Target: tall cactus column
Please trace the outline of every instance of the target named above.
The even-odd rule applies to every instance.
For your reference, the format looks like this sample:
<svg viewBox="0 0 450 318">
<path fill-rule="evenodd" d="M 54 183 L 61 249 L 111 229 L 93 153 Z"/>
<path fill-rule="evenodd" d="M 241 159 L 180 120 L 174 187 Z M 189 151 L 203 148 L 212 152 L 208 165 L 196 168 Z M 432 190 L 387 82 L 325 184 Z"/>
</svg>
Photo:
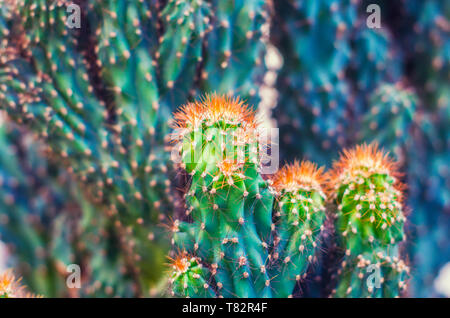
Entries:
<svg viewBox="0 0 450 318">
<path fill-rule="evenodd" d="M 275 265 L 271 269 L 271 275 L 274 279 L 272 284 L 276 297 L 291 297 L 297 282 L 301 280 L 305 274 L 309 264 L 314 260 L 316 248 L 319 244 L 319 235 L 324 228 L 325 214 L 325 203 L 326 197 L 321 185 L 326 181 L 323 169 L 310 162 L 304 161 L 283 167 L 272 179 L 272 185 L 276 192 L 277 198 L 275 206 L 276 228 L 277 232 L 273 254 Z"/>
<path fill-rule="evenodd" d="M 271 231 L 271 209 L 273 198 L 266 183 L 258 173 L 258 148 L 254 112 L 237 99 L 230 99 L 225 97 L 209 96 L 200 103 L 188 105 L 174 115 L 182 134 L 177 136 L 182 143 L 181 153 L 183 165 L 192 177 L 192 181 L 189 190 L 186 194 L 187 212 L 195 223 L 189 224 L 179 223 L 180 232 L 175 233 L 174 240 L 179 246 L 195 253 L 209 264 L 215 277 L 220 295 L 227 297 L 238 296 L 242 297 L 271 296 L 265 265 L 268 255 L 268 248 Z"/>
<path fill-rule="evenodd" d="M 346 252 L 337 275 L 337 285 L 332 294 L 337 297 L 398 297 L 406 286 L 406 281 L 409 270 L 401 258 L 400 243 L 405 239 L 404 224 L 406 219 L 402 210 L 403 187 L 399 180 L 398 165 L 374 144 L 369 145 L 365 144 L 344 152 L 339 161 L 335 163 L 331 175 L 333 198 L 337 206 L 335 225 L 340 247 Z"/>
</svg>

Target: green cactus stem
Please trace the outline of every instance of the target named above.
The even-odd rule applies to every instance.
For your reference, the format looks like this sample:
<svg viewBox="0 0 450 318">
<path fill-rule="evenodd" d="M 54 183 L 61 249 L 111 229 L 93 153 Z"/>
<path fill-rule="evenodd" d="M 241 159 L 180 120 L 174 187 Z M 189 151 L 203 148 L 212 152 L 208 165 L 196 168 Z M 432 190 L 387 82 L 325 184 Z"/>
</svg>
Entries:
<svg viewBox="0 0 450 318">
<path fill-rule="evenodd" d="M 377 148 L 377 144 L 363 145 L 344 151 L 339 161 L 335 162 L 331 174 L 331 185 L 332 196 L 337 208 L 335 218 L 335 228 L 338 238 L 338 245 L 345 254 L 336 278 L 337 284 L 332 294 L 336 297 L 398 297 L 406 287 L 406 279 L 409 269 L 401 258 L 400 243 L 405 240 L 404 224 L 406 220 L 403 211 L 402 203 L 403 199 L 403 186 L 399 179 L 398 164 L 390 159 L 387 154 Z"/>
</svg>

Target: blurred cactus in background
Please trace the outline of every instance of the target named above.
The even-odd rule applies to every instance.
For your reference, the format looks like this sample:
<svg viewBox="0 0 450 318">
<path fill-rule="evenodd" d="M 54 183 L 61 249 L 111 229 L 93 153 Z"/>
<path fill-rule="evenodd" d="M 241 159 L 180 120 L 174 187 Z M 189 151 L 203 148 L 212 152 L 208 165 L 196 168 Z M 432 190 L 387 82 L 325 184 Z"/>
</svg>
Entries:
<svg viewBox="0 0 450 318">
<path fill-rule="evenodd" d="M 165 294 L 167 278 L 172 282 L 172 292 L 180 296 L 329 296 L 332 288 L 337 296 L 398 296 L 408 263 L 411 283 L 407 296 L 439 296 L 432 286 L 441 268 L 450 261 L 450 99 L 450 6 L 448 1 L 432 0 L 236 0 L 232 1 L 206 0 L 0 0 L 0 108 L 3 112 L 0 127 L 0 240 L 9 248 L 6 262 L 33 292 L 45 296 L 152 296 Z M 324 217 L 325 205 L 351 205 L 352 216 L 357 214 L 352 200 L 338 190 L 328 203 L 323 195 L 324 172 L 308 162 L 290 164 L 272 176 L 261 174 L 261 162 L 253 161 L 255 153 L 267 146 L 259 141 L 253 109 L 263 115 L 271 112 L 258 106 L 273 108 L 273 124 L 279 128 L 280 160 L 308 159 L 330 169 L 343 149 L 352 149 L 356 144 L 376 142 L 399 162 L 398 170 L 405 174 L 394 181 L 392 172 L 362 178 L 403 206 L 403 213 L 411 212 L 405 225 L 396 223 L 406 241 L 407 254 L 397 254 L 397 242 L 383 242 L 383 236 L 374 235 L 375 244 L 355 252 L 341 230 L 349 216 L 336 210 L 337 219 Z M 388 289 L 363 290 L 356 270 L 351 277 L 335 268 L 343 256 L 347 270 L 382 257 L 395 267 L 383 267 L 393 278 Z M 183 156 L 200 153 L 207 164 L 177 163 L 170 161 L 172 112 L 180 105 L 187 105 L 175 115 Z M 231 136 L 246 137 L 238 142 L 246 148 L 239 164 L 220 159 L 211 139 L 224 138 L 225 151 L 236 151 Z M 82 288 L 67 288 L 68 265 L 81 265 Z M 382 28 L 370 28 L 367 23 L 369 3 L 380 6 Z M 71 4 L 80 7 L 80 28 L 69 26 Z M 401 204 L 391 185 L 399 181 L 406 183 Z M 174 243 L 170 274 L 165 274 L 171 235 Z M 280 69 L 270 68 L 272 56 L 279 56 Z M 224 95 L 240 96 L 248 106 Z M 201 127 L 205 135 L 196 135 L 192 127 Z M 342 192 L 351 185 L 334 183 Z M 306 187 L 304 173 L 315 183 Z M 188 103 L 215 91 L 201 102 Z M 371 224 L 360 224 L 362 230 L 372 230 Z M 360 197 L 367 190 L 356 186 Z M 340 256 L 343 248 L 353 252 Z"/>
</svg>

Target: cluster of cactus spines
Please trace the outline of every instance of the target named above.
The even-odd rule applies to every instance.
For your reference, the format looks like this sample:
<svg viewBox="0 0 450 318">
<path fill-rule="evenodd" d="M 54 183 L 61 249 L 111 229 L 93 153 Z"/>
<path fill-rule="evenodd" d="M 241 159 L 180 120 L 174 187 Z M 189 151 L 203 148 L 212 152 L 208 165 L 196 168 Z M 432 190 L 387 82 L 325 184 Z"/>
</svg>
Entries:
<svg viewBox="0 0 450 318">
<path fill-rule="evenodd" d="M 40 296 L 31 293 L 26 290 L 26 286 L 21 285 L 21 278 L 16 278 L 11 269 L 0 273 L 0 298 L 35 298 Z"/>
<path fill-rule="evenodd" d="M 410 89 L 403 88 L 401 83 L 394 84 L 384 84 L 377 88 L 370 96 L 370 107 L 362 119 L 362 128 L 359 134 L 359 139 L 368 142 L 375 141 L 385 148 L 397 153 L 400 157 L 405 155 L 399 150 L 405 147 L 410 141 L 412 133 L 411 130 L 415 113 L 417 106 L 417 95 Z"/>
<path fill-rule="evenodd" d="M 173 240 L 176 249 L 196 257 L 197 261 L 207 267 L 209 277 L 198 273 L 193 279 L 201 279 L 207 282 L 204 286 L 208 291 L 203 293 L 210 294 L 209 288 L 213 285 L 214 295 L 225 297 L 285 297 L 292 294 L 296 283 L 304 274 L 316 247 L 315 239 L 320 231 L 324 216 L 324 196 L 320 189 L 321 171 L 309 162 L 284 168 L 273 180 L 264 180 L 261 174 L 260 151 L 266 149 L 266 145 L 260 143 L 254 111 L 238 99 L 215 95 L 207 95 L 203 100 L 183 106 L 174 115 L 176 126 L 174 136 L 175 146 L 180 155 L 181 165 L 192 178 L 185 195 L 187 221 L 175 220 L 172 226 Z M 173 282 L 173 292 L 180 297 L 188 292 L 179 293 L 181 281 L 176 278 Z M 275 224 L 272 217 L 279 219 Z"/>
<path fill-rule="evenodd" d="M 333 200 L 336 205 L 335 228 L 338 239 L 338 245 L 345 254 L 336 276 L 337 285 L 331 294 L 336 297 L 399 297 L 406 286 L 409 269 L 401 258 L 400 243 L 405 240 L 404 224 L 406 220 L 402 205 L 404 188 L 399 179 L 398 164 L 388 157 L 388 154 L 378 149 L 376 144 L 368 145 L 364 144 L 343 152 L 339 161 L 334 163 L 330 176 L 331 189 Z M 373 273 L 373 277 L 368 276 Z"/>
</svg>

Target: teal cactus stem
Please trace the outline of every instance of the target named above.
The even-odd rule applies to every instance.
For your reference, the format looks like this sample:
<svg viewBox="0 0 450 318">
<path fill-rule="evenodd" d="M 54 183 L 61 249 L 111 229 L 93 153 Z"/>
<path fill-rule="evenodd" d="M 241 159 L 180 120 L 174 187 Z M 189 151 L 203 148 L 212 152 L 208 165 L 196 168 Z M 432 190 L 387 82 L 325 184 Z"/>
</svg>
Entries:
<svg viewBox="0 0 450 318">
<path fill-rule="evenodd" d="M 348 1 L 321 0 L 317 1 L 294 1 L 285 0 L 273 2 L 277 13 L 271 33 L 272 38 L 283 59 L 284 64 L 278 75 L 276 86 L 280 93 L 274 116 L 278 119 L 280 130 L 280 141 L 284 143 L 283 154 L 288 159 L 298 155 L 315 160 L 322 164 L 327 164 L 336 149 L 341 148 L 347 141 L 343 128 L 349 116 L 349 107 L 353 99 L 351 82 L 344 76 L 352 58 L 351 41 L 352 27 L 357 21 L 357 8 Z M 296 138 L 299 134 L 304 138 Z"/>
<path fill-rule="evenodd" d="M 362 123 L 362 131 L 360 132 L 361 140 L 367 142 L 376 141 L 382 146 L 393 151 L 399 151 L 404 148 L 411 140 L 414 116 L 417 106 L 417 95 L 410 89 L 403 88 L 401 82 L 395 85 L 385 84 L 377 88 L 372 94 L 370 100 L 370 108 L 367 113 L 363 116 Z"/>
<path fill-rule="evenodd" d="M 275 263 L 271 270 L 272 284 L 276 297 L 291 297 L 297 283 L 306 277 L 308 266 L 316 261 L 316 252 L 320 245 L 320 234 L 324 229 L 326 196 L 322 189 L 324 181 L 322 173 L 324 169 L 319 169 L 313 164 L 309 162 L 296 163 L 292 165 L 283 167 L 273 178 L 273 186 L 277 191 L 277 198 L 275 206 L 276 226 L 277 234 L 275 240 L 275 247 L 272 253 Z"/>
</svg>

